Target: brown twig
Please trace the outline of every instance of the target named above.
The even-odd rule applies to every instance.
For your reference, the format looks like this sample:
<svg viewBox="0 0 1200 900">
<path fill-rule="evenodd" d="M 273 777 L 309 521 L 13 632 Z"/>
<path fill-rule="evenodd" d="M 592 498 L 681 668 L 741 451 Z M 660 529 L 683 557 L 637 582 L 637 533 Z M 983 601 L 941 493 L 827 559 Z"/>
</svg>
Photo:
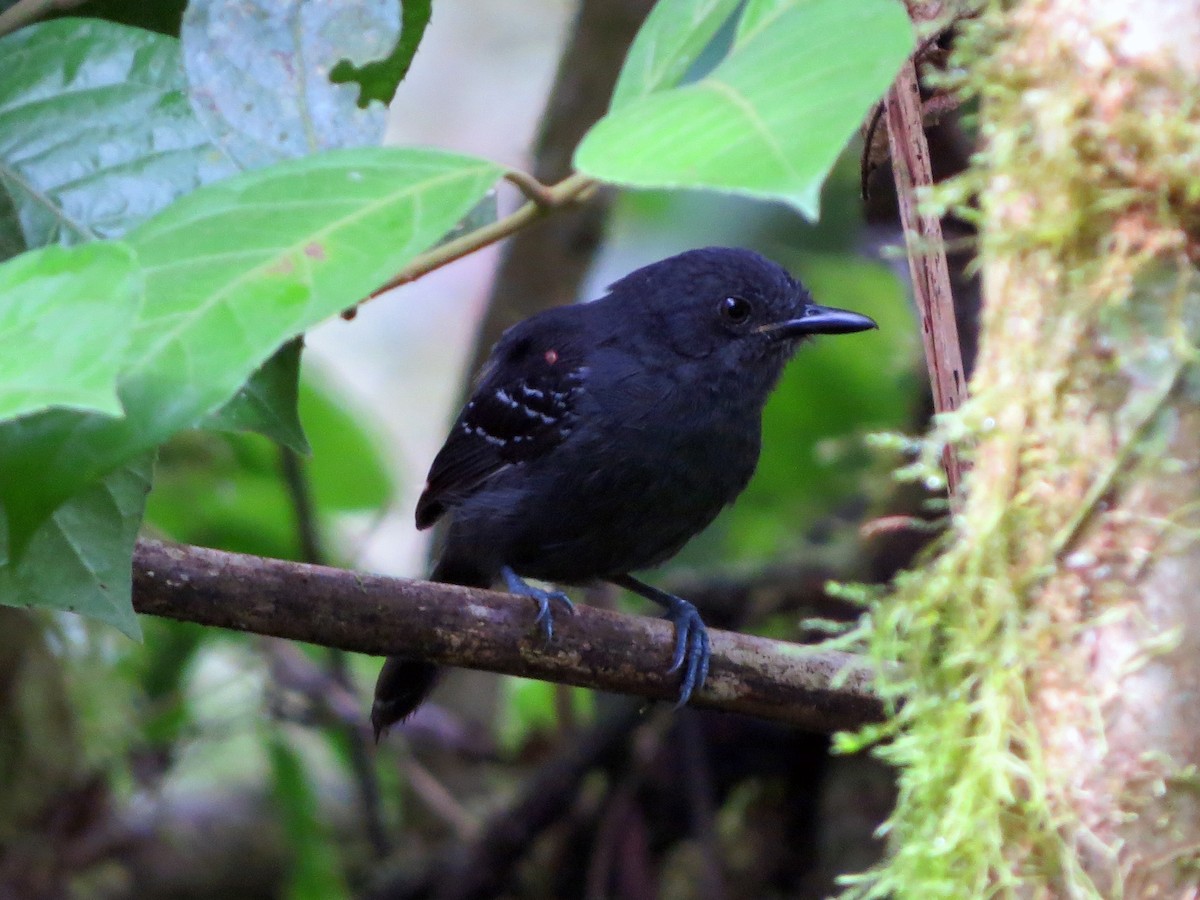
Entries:
<svg viewBox="0 0 1200 900">
<path fill-rule="evenodd" d="M 592 727 L 559 747 L 554 756 L 539 764 L 503 807 L 489 814 L 485 821 L 473 823 L 459 846 L 453 846 L 418 872 L 404 871 L 385 875 L 363 893 L 363 900 L 412 900 L 435 897 L 439 900 L 465 900 L 469 898 L 498 896 L 520 863 L 529 856 L 539 837 L 573 811 L 580 791 L 590 771 L 613 768 L 623 757 L 630 733 L 647 721 L 638 704 L 627 699 Z"/>
<path fill-rule="evenodd" d="M 134 606 L 139 612 L 377 655 L 409 655 L 443 664 L 505 673 L 672 701 L 678 692 L 677 677 L 667 673 L 673 634 L 665 620 L 623 615 L 583 606 L 574 617 L 562 617 L 548 646 L 531 630 L 532 616 L 527 600 L 496 592 L 378 576 L 330 568 L 143 540 L 136 547 L 134 562 Z M 871 688 L 874 672 L 864 660 L 851 654 L 819 651 L 780 641 L 712 630 L 712 667 L 707 683 L 692 704 L 783 721 L 818 731 L 839 730 L 882 719 L 884 707 Z"/>
<path fill-rule="evenodd" d="M 940 222 L 936 215 L 922 214 L 919 209 L 917 191 L 933 184 L 928 145 L 923 128 L 921 104 L 915 66 L 911 58 L 901 69 L 885 100 L 887 126 L 898 201 L 908 252 L 908 258 L 936 411 L 942 414 L 958 408 L 967 395 L 948 269 Z M 954 447 L 947 446 L 942 457 L 951 498 L 957 495 L 962 474 L 962 466 Z"/>
<path fill-rule="evenodd" d="M 400 757 L 399 765 L 401 773 L 411 791 L 431 813 L 452 829 L 457 839 L 461 841 L 471 840 L 478 834 L 481 825 L 477 817 L 455 797 L 453 793 L 427 768 L 412 754 L 406 753 Z"/>
</svg>

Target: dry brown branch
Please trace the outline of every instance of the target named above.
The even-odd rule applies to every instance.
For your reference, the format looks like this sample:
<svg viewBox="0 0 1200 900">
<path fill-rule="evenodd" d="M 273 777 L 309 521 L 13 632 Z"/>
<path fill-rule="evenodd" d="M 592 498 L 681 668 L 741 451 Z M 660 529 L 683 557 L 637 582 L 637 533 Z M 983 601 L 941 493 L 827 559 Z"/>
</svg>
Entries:
<svg viewBox="0 0 1200 900">
<path fill-rule="evenodd" d="M 429 659 L 437 663 L 525 676 L 669 701 L 677 695 L 676 677 L 667 673 L 673 631 L 668 621 L 619 614 L 583 606 L 574 617 L 560 617 L 553 642 L 546 646 L 532 629 L 532 610 L 527 600 L 496 592 L 394 578 L 145 540 L 139 542 L 134 559 L 134 606 L 139 612 L 377 655 L 399 654 Z M 694 704 L 782 721 L 817 731 L 841 730 L 882 718 L 882 705 L 871 691 L 872 669 L 857 656 L 762 638 L 713 630 L 711 674 Z"/>
<path fill-rule="evenodd" d="M 966 395 L 966 385 L 940 220 L 936 215 L 920 213 L 917 191 L 933 183 L 928 146 L 923 127 L 920 95 L 914 62 L 910 59 L 902 68 L 886 97 L 885 110 L 897 196 L 907 247 L 909 264 L 936 411 L 942 413 L 958 409 Z M 951 497 L 957 494 L 962 473 L 960 461 L 953 447 L 947 447 L 942 455 Z"/>
</svg>

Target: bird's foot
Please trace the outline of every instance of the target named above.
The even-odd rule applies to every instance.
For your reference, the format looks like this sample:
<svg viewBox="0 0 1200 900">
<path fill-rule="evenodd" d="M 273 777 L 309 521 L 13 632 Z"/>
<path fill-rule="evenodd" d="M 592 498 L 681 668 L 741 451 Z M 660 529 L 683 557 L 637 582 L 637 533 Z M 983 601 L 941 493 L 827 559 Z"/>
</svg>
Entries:
<svg viewBox="0 0 1200 900">
<path fill-rule="evenodd" d="M 711 654 L 709 635 L 696 607 L 691 603 L 673 595 L 663 594 L 663 598 L 671 598 L 665 618 L 675 626 L 675 644 L 669 674 L 682 670 L 683 676 L 676 708 L 686 705 L 694 692 L 702 687 L 707 676 Z"/>
<path fill-rule="evenodd" d="M 683 675 L 676 707 L 680 708 L 688 703 L 694 693 L 702 688 L 708 674 L 711 655 L 710 640 L 705 626 L 696 607 L 692 603 L 648 585 L 628 575 L 620 575 L 609 580 L 613 583 L 661 605 L 667 609 L 665 618 L 675 626 L 675 637 L 672 660 L 668 673 L 682 671 Z"/>
<path fill-rule="evenodd" d="M 516 595 L 530 598 L 538 604 L 538 612 L 534 622 L 535 627 L 539 627 L 544 634 L 547 643 L 553 638 L 553 613 L 552 604 L 557 604 L 563 608 L 567 614 L 574 615 L 575 611 L 573 603 L 563 591 L 550 591 L 541 589 L 527 583 L 510 568 L 506 566 L 500 571 L 509 592 Z"/>
</svg>

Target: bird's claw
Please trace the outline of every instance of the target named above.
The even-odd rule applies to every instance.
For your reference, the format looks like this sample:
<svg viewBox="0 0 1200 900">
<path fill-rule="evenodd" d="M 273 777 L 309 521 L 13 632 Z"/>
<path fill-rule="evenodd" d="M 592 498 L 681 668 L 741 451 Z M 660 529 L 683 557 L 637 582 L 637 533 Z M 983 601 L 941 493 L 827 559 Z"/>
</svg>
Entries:
<svg viewBox="0 0 1200 900">
<path fill-rule="evenodd" d="M 547 643 L 553 638 L 553 614 L 552 604 L 558 604 L 569 615 L 575 615 L 574 604 L 563 591 L 541 589 L 527 583 L 510 568 L 506 567 L 501 571 L 507 587 L 511 593 L 529 598 L 535 601 L 539 609 L 534 620 L 534 626 L 541 629 Z"/>
<path fill-rule="evenodd" d="M 671 665 L 667 674 L 682 671 L 682 680 L 676 704 L 677 709 L 687 704 L 695 692 L 702 688 L 708 675 L 711 655 L 710 640 L 705 626 L 696 607 L 686 600 L 643 583 L 627 574 L 608 578 L 614 584 L 632 591 L 666 608 L 665 618 L 674 625 L 675 635 Z"/>
<path fill-rule="evenodd" d="M 575 606 L 563 591 L 546 591 L 530 587 L 537 594 L 530 594 L 538 605 L 538 612 L 534 620 L 535 627 L 540 627 L 544 633 L 547 643 L 553 638 L 553 618 L 552 603 L 558 604 L 569 615 L 575 615 Z"/>
<path fill-rule="evenodd" d="M 675 626 L 675 640 L 671 666 L 667 673 L 673 673 L 682 669 L 683 676 L 676 708 L 686 705 L 694 692 L 702 687 L 708 674 L 711 651 L 707 630 L 694 604 L 674 597 L 675 602 L 664 617 Z"/>
</svg>

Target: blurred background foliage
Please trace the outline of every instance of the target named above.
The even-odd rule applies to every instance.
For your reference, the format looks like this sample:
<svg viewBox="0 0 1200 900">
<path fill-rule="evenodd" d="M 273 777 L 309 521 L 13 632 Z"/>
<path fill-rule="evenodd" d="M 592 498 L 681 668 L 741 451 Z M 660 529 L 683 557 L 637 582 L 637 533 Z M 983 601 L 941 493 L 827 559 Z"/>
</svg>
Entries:
<svg viewBox="0 0 1200 900">
<path fill-rule="evenodd" d="M 79 897 L 222 896 L 316 898 L 370 895 L 384 858 L 393 896 L 424 896 L 413 886 L 459 842 L 468 842 L 540 769 L 620 704 L 588 692 L 498 676 L 449 677 L 431 705 L 377 750 L 366 743 L 366 708 L 378 661 L 145 617 L 142 644 L 64 614 L 34 616 L 0 607 L 0 635 L 27 629 L 20 665 L 0 687 L 0 835 L 0 896 L 45 896 L 31 872 Z M 618 196 L 579 301 L 598 296 L 606 283 L 639 265 L 689 247 L 727 243 L 757 249 L 799 274 L 818 301 L 871 314 L 881 330 L 862 339 L 814 343 L 795 359 L 767 409 L 760 469 L 741 500 L 654 578 L 696 580 L 819 559 L 849 578 L 861 574 L 859 525 L 886 509 L 895 461 L 866 448 L 868 433 L 918 428 L 925 389 L 917 334 L 903 281 L 879 246 L 890 237 L 862 221 L 857 140 L 846 149 L 823 190 L 821 222 L 810 225 L 785 207 L 715 194 L 627 190 Z M 309 335 L 299 390 L 300 418 L 311 452 L 300 456 L 257 433 L 205 431 L 181 433 L 159 450 L 145 533 L 215 548 L 419 576 L 427 548 L 411 527 L 412 502 L 467 376 L 463 370 L 496 256 L 489 250 L 364 308 L 354 322 L 333 321 Z M 693 740 L 700 725 L 651 716 L 641 744 L 624 752 L 643 761 L 635 778 L 605 762 L 583 783 L 573 817 L 599 821 L 597 846 L 654 848 L 660 896 L 816 896 L 833 885 L 816 848 L 796 847 L 830 799 L 814 787 L 825 764 L 825 739 L 757 725 L 705 724 L 707 761 L 699 765 L 720 788 L 708 812 L 710 846 L 688 839 L 663 848 L 647 837 L 669 819 L 695 816 L 661 767 L 674 759 L 662 749 Z M 520 164 L 576 7 L 564 0 L 438 0 L 421 52 L 390 113 L 389 140 L 438 144 Z M 592 872 L 570 878 L 551 862 L 571 858 L 569 828 L 556 846 L 538 846 L 514 877 L 513 896 L 560 896 L 592 877 L 593 896 L 621 895 Z M 70 11 L 177 34 L 184 5 L 100 0 Z M 887 797 L 887 779 L 863 760 L 838 788 L 849 797 Z M 875 846 L 861 839 L 887 810 L 859 809 L 865 822 L 830 859 L 870 861 Z M 605 834 L 601 809 L 639 798 L 653 811 Z M 770 618 L 772 634 L 799 636 L 803 610 Z M 723 860 L 722 893 L 706 893 L 703 875 L 714 853 Z M 765 866 L 759 844 L 775 847 L 776 858 Z M 65 883 L 46 873 L 69 870 Z"/>
</svg>

